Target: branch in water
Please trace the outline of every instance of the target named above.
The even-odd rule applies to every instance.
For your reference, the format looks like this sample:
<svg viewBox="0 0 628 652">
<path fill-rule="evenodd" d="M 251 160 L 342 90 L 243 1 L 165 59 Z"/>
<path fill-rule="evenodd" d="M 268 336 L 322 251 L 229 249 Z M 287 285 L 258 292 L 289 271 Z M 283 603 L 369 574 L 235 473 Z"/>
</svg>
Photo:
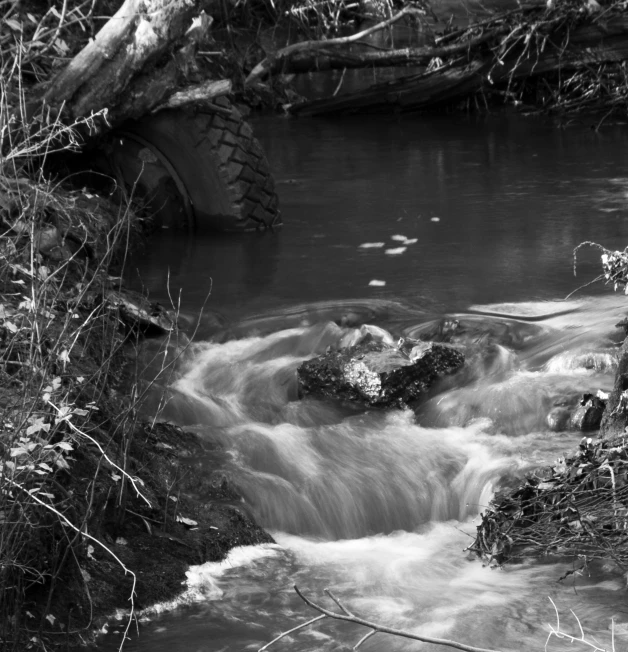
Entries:
<svg viewBox="0 0 628 652">
<path fill-rule="evenodd" d="M 411 639 L 458 649 L 467 652 L 497 652 L 497 651 L 480 648 L 448 640 L 420 635 L 401 630 L 388 627 L 369 621 L 355 615 L 344 606 L 341 602 L 329 589 L 325 589 L 325 593 L 336 603 L 342 613 L 329 610 L 315 603 L 308 598 L 294 584 L 294 589 L 301 599 L 309 606 L 323 615 L 321 615 L 282 633 L 259 649 L 258 652 L 263 652 L 280 639 L 288 635 L 313 624 L 318 621 L 328 618 L 350 622 L 370 628 L 370 632 L 363 636 L 352 649 L 357 651 L 361 644 L 377 633 L 382 633 Z"/>
</svg>

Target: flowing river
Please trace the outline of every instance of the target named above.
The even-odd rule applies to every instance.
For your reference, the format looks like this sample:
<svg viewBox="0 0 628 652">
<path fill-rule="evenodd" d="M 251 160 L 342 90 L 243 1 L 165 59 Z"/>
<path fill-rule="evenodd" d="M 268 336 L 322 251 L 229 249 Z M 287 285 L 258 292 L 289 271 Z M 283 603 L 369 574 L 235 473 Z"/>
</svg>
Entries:
<svg viewBox="0 0 628 652">
<path fill-rule="evenodd" d="M 628 311 L 628 299 L 596 285 L 564 297 L 599 274 L 599 250 L 582 249 L 574 278 L 572 249 L 587 239 L 616 250 L 628 245 L 628 132 L 619 126 L 596 132 L 582 124 L 563 129 L 535 120 L 502 117 L 476 121 L 453 116 L 448 118 L 310 120 L 260 119 L 255 125 L 278 181 L 285 225 L 279 233 L 190 237 L 161 233 L 132 265 L 132 279 L 164 303 L 171 296 L 196 335 L 171 384 L 162 416 L 226 447 L 228 470 L 257 520 L 272 533 L 278 545 L 235 550 L 224 564 L 209 564 L 194 574 L 198 601 L 150 616 L 125 649 L 146 652 L 217 652 L 257 650 L 276 635 L 316 615 L 292 590 L 295 583 L 312 599 L 332 607 L 323 590 L 328 587 L 359 616 L 393 627 L 497 650 L 543 651 L 557 604 L 563 628 L 579 636 L 572 609 L 588 632 L 609 647 L 611 619 L 616 619 L 616 649 L 628 646 L 625 579 L 605 565 L 559 581 L 573 566 L 556 559 L 492 569 L 463 551 L 472 541 L 478 517 L 496 489 L 574 450 L 583 433 L 550 432 L 545 419 L 554 402 L 612 387 L 620 332 L 613 326 Z M 415 336 L 438 328 L 444 317 L 458 319 L 467 339 L 492 352 L 471 363 L 467 381 L 432 397 L 419 411 L 355 411 L 322 401 L 297 399 L 295 370 L 302 360 L 319 354 L 338 341 L 338 325 L 376 324 L 396 336 Z M 350 650 L 368 630 L 350 624 L 327 621 L 280 640 L 271 651 Z M 366 652 L 445 649 L 378 633 L 359 647 Z M 116 632 L 102 640 L 101 650 L 111 650 L 121 638 Z M 547 650 L 567 650 L 568 644 L 551 638 Z"/>
</svg>

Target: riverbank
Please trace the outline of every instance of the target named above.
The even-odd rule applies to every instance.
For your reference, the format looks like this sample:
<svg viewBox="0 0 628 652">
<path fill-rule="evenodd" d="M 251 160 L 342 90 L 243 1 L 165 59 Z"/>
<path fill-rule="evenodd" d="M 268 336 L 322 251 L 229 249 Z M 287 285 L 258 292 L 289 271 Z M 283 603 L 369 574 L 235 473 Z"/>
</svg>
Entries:
<svg viewBox="0 0 628 652">
<path fill-rule="evenodd" d="M 6 651 L 32 647 L 46 649 L 85 643 L 117 611 L 133 612 L 179 595 L 189 565 L 222 560 L 233 547 L 273 541 L 253 520 L 221 465 L 225 460 L 218 446 L 203 446 L 195 435 L 168 424 L 141 421 L 139 415 L 150 384 L 139 376 L 145 334 L 161 330 L 161 346 L 181 354 L 175 316 L 120 287 L 120 276 L 129 245 L 141 237 L 132 208 L 124 210 L 96 195 L 21 176 L 14 180 L 4 179 L 0 188 L 0 206 L 6 230 L 3 242 L 0 298 L 1 486 L 0 525 L 2 572 L 0 576 L 0 641 Z M 27 205 L 35 218 L 27 223 L 10 216 L 22 214 Z M 172 373 L 172 364 L 161 364 L 157 377 Z M 45 214 L 45 223 L 36 217 Z"/>
</svg>

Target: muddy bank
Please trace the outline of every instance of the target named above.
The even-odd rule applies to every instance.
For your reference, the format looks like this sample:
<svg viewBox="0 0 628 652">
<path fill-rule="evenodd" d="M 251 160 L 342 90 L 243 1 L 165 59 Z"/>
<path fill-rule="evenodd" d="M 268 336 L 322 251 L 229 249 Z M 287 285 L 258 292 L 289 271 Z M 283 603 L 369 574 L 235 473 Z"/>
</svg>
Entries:
<svg viewBox="0 0 628 652">
<path fill-rule="evenodd" d="M 143 481 L 140 491 L 150 503 L 131 491 L 125 502 L 125 515 L 119 520 L 111 497 L 117 493 L 118 480 L 114 480 L 111 473 L 105 473 L 95 487 L 89 531 L 103 541 L 136 576 L 134 607 L 140 610 L 174 598 L 181 594 L 186 571 L 190 565 L 222 560 L 233 547 L 271 542 L 272 538 L 254 522 L 236 489 L 221 469 L 222 452 L 219 448 L 201 444 L 197 436 L 170 424 L 140 424 L 135 434 L 129 457 L 129 471 Z M 100 627 L 106 618 L 120 609 L 129 609 L 133 580 L 106 551 L 95 548 L 82 559 L 81 572 L 85 583 L 83 594 L 89 592 L 94 611 L 92 627 Z M 98 461 L 86 454 L 79 463 L 75 492 L 81 493 L 95 472 Z M 88 600 L 79 605 L 84 620 L 89 617 Z M 76 602 L 76 593 L 70 591 L 66 608 L 69 615 L 72 601 Z M 56 600 L 57 617 L 63 620 L 63 606 Z M 76 603 L 72 612 L 74 626 L 78 619 Z"/>
</svg>

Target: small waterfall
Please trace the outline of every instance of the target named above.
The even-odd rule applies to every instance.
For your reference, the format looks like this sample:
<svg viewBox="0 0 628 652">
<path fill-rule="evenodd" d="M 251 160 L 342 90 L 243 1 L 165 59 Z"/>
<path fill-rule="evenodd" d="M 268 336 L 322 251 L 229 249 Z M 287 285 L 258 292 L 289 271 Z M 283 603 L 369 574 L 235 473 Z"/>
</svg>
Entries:
<svg viewBox="0 0 628 652">
<path fill-rule="evenodd" d="M 171 417 L 182 410 L 192 411 L 202 433 L 205 427 L 231 451 L 231 474 L 262 524 L 274 530 L 332 538 L 352 538 L 413 528 L 430 521 L 461 519 L 477 512 L 482 494 L 504 475 L 511 473 L 517 464 L 495 453 L 483 442 L 485 423 L 445 423 L 437 429 L 417 425 L 413 411 L 370 411 L 365 413 L 311 399 L 296 401 L 296 367 L 305 359 L 338 344 L 348 330 L 329 324 L 286 330 L 263 337 L 236 340 L 222 344 L 206 343 L 195 347 L 165 412 Z M 510 354 L 503 348 L 495 358 L 504 369 L 510 367 Z M 444 396 L 455 396 L 456 389 Z"/>
</svg>

